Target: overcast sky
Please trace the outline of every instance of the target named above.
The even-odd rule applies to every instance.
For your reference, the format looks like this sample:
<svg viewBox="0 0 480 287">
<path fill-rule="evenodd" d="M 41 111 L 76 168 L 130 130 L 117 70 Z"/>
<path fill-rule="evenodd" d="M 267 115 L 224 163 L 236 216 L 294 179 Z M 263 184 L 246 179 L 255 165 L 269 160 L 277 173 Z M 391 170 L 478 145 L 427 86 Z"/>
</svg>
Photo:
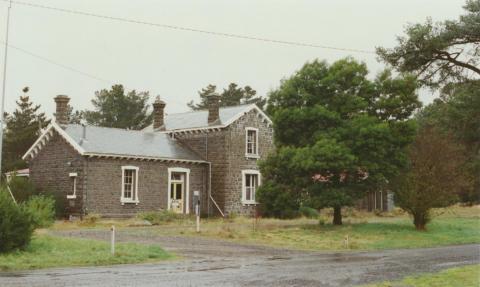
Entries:
<svg viewBox="0 0 480 287">
<path fill-rule="evenodd" d="M 40 56 L 88 74 L 92 77 L 57 66 L 14 49 L 9 49 L 8 60 L 6 110 L 12 112 L 23 87 L 30 87 L 29 96 L 50 116 L 54 109 L 53 97 L 58 94 L 68 94 L 75 109 L 91 108 L 90 102 L 96 90 L 107 88 L 114 83 L 121 83 L 129 89 L 148 91 L 154 96 L 159 94 L 167 103 L 167 113 L 187 111 L 186 102 L 198 99 L 197 91 L 209 84 L 222 88 L 233 82 L 250 86 L 263 96 L 278 86 L 281 79 L 289 76 L 306 62 L 317 58 L 331 62 L 349 55 L 366 62 L 372 75 L 385 67 L 373 55 L 306 47 L 300 47 L 230 38 L 113 21 L 14 4 L 11 11 L 10 44 Z M 395 45 L 396 35 L 401 35 L 407 23 L 424 22 L 428 16 L 435 20 L 456 19 L 462 12 L 463 0 L 284 0 L 173 0 L 169 1 L 135 0 L 20 0 L 43 5 L 157 23 L 266 38 L 372 51 L 378 46 L 391 47 Z M 7 3 L 0 0 L 0 39 L 4 42 Z M 434 97 L 428 92 L 422 92 L 421 99 L 427 103 Z M 4 51 L 2 46 L 1 50 L 2 64 Z"/>
</svg>

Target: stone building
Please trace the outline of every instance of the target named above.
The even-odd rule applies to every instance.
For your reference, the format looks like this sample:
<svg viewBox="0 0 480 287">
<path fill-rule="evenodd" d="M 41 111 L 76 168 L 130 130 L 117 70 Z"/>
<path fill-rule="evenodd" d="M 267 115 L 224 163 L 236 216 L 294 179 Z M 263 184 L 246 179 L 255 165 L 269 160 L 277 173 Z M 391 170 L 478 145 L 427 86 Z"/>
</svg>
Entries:
<svg viewBox="0 0 480 287">
<path fill-rule="evenodd" d="M 256 105 L 244 105 L 220 108 L 218 95 L 209 97 L 209 110 L 165 115 L 165 102 L 157 99 L 154 104 L 154 121 L 152 125 L 141 131 L 68 124 L 68 97 L 62 95 L 56 97 L 56 119 L 49 125 L 23 158 L 29 162 L 31 180 L 41 188 L 55 192 L 65 197 L 66 214 L 79 216 L 91 213 L 96 213 L 110 217 L 127 217 L 142 211 L 170 210 L 186 214 L 194 212 L 194 192 L 199 194 L 202 214 L 252 214 L 256 205 L 255 193 L 261 182 L 257 161 L 265 157 L 273 148 L 273 130 L 271 120 Z"/>
</svg>

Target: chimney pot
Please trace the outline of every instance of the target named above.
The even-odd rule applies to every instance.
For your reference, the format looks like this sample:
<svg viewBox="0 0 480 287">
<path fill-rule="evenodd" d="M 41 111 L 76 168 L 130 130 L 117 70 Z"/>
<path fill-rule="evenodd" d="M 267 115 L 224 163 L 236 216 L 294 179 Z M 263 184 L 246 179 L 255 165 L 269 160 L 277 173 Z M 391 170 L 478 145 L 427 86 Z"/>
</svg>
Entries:
<svg viewBox="0 0 480 287">
<path fill-rule="evenodd" d="M 220 95 L 216 93 L 215 93 L 213 94 L 212 94 L 207 97 L 208 105 L 208 124 L 211 125 L 220 124 L 219 112 L 220 102 Z"/>
<path fill-rule="evenodd" d="M 59 95 L 54 98 L 56 105 L 55 122 L 63 128 L 65 128 L 68 124 L 68 120 L 69 122 L 68 115 L 68 104 L 70 99 L 68 96 L 64 95 Z"/>
<path fill-rule="evenodd" d="M 153 127 L 154 131 L 163 131 L 167 128 L 165 128 L 164 119 L 164 111 L 166 104 L 165 102 L 161 100 L 159 96 L 158 96 L 153 104 L 154 113 L 153 118 Z"/>
</svg>

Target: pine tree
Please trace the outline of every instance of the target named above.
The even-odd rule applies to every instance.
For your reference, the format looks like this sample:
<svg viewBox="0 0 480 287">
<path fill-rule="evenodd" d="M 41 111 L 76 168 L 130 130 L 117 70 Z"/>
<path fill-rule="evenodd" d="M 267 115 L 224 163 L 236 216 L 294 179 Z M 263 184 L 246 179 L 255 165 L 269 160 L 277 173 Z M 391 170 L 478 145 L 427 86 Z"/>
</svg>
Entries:
<svg viewBox="0 0 480 287">
<path fill-rule="evenodd" d="M 148 92 L 138 92 L 134 90 L 127 92 L 122 85 L 113 85 L 109 91 L 105 89 L 95 92 L 95 98 L 91 101 L 94 107 L 94 111 L 86 110 L 79 114 L 71 113 L 70 120 L 73 124 L 78 118 L 80 122 L 83 118 L 88 124 L 92 125 L 125 129 L 140 130 L 152 123 L 153 119 L 152 113 L 150 112 L 148 103 L 150 96 Z"/>
<path fill-rule="evenodd" d="M 244 104 L 256 104 L 262 110 L 266 102 L 266 99 L 256 96 L 256 91 L 249 86 L 240 87 L 235 83 L 230 83 L 227 89 L 223 89 L 223 93 L 220 93 L 220 106 L 224 107 L 229 106 L 234 106 Z M 200 99 L 200 103 L 195 103 L 191 101 L 186 105 L 193 110 L 200 110 L 208 108 L 208 104 L 207 99 L 209 95 L 216 93 L 216 86 L 211 84 L 198 92 Z"/>
<path fill-rule="evenodd" d="M 6 114 L 5 120 L 6 124 L 3 151 L 3 157 L 2 172 L 25 168 L 27 167 L 27 163 L 21 159 L 25 152 L 31 147 L 38 137 L 41 129 L 47 126 L 51 120 L 47 120 L 44 113 L 39 112 L 40 105 L 34 105 L 34 104 L 27 95 L 28 87 L 23 89 L 24 95 L 19 98 L 16 109 L 12 115 Z"/>
<path fill-rule="evenodd" d="M 453 82 L 463 82 L 478 79 L 480 73 L 480 0 L 467 0 L 464 6 L 465 14 L 461 15 L 458 20 L 448 20 L 434 23 L 430 18 L 424 23 L 409 24 L 406 28 L 405 35 L 397 37 L 398 43 L 396 47 L 389 49 L 380 47 L 376 49 L 380 58 L 400 72 L 415 73 L 422 84 L 435 88 L 443 87 Z"/>
<path fill-rule="evenodd" d="M 76 110 L 74 111 L 73 107 L 69 105 L 68 110 L 68 115 L 69 123 L 72 124 L 76 124 L 78 125 L 84 123 L 85 118 L 84 113 L 83 111 Z"/>
</svg>

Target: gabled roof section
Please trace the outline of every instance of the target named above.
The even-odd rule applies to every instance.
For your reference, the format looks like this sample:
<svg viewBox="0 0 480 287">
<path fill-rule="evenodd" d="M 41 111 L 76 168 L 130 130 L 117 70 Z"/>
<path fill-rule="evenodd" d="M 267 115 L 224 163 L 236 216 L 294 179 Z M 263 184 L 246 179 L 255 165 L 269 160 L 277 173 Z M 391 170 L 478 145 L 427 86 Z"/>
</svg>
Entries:
<svg viewBox="0 0 480 287">
<path fill-rule="evenodd" d="M 168 134 L 139 131 L 134 131 L 121 129 L 90 126 L 85 126 L 85 140 L 84 137 L 84 127 L 80 125 L 68 125 L 65 130 L 53 122 L 43 133 L 39 138 L 23 157 L 23 159 L 27 159 L 35 157 L 38 152 L 53 136 L 55 131 L 66 140 L 80 155 L 91 156 L 119 157 L 145 159 L 151 159 L 193 162 L 206 162 L 193 152 L 179 144 L 176 140 L 172 139 Z"/>
<path fill-rule="evenodd" d="M 227 107 L 222 107 L 219 109 L 220 123 L 219 125 L 211 126 L 208 123 L 208 110 L 195 111 L 183 113 L 171 114 L 165 116 L 165 124 L 166 132 L 182 131 L 187 130 L 197 130 L 213 128 L 224 128 L 228 126 L 250 111 L 254 110 L 270 124 L 272 123 L 268 116 L 259 108 L 254 104 L 250 104 L 248 105 L 243 105 Z M 151 125 L 142 130 L 144 131 L 153 132 L 153 125 Z"/>
<path fill-rule="evenodd" d="M 85 153 L 84 149 L 80 146 L 71 138 L 65 132 L 55 121 L 51 121 L 53 122 L 43 130 L 41 135 L 29 149 L 22 157 L 22 159 L 27 160 L 35 157 L 38 153 L 53 136 L 57 133 L 65 139 L 78 153 L 83 155 Z"/>
</svg>

